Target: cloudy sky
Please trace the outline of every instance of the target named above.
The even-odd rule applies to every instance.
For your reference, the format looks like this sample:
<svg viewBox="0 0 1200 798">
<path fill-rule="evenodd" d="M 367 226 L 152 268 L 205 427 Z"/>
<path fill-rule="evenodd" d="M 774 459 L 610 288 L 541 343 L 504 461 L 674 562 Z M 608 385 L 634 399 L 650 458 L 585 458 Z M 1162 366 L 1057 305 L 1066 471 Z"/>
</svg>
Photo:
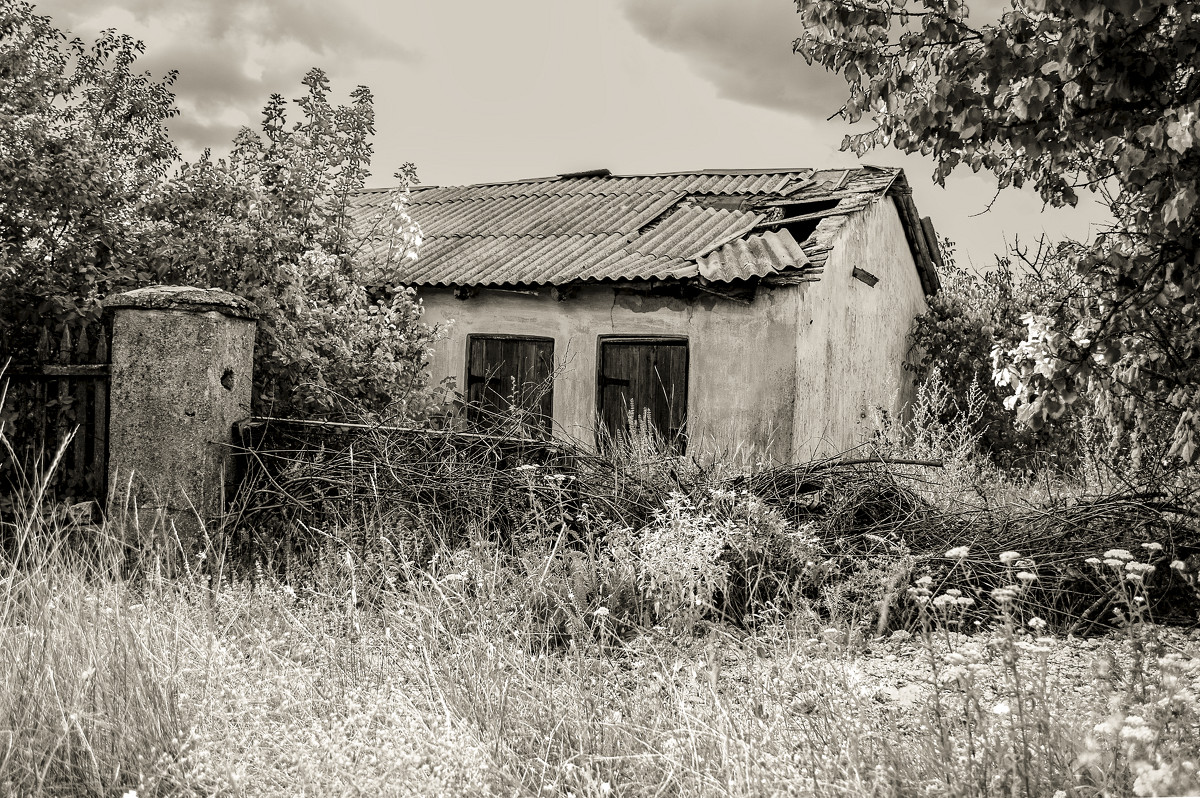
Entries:
<svg viewBox="0 0 1200 798">
<path fill-rule="evenodd" d="M 255 125 L 270 93 L 300 96 L 302 75 L 313 65 L 325 69 L 343 99 L 356 84 L 368 85 L 376 96 L 377 128 L 374 185 L 385 185 L 397 165 L 413 160 L 424 184 L 446 185 L 505 180 L 600 168 L 626 174 L 709 168 L 841 167 L 857 162 L 837 149 L 846 127 L 825 119 L 841 105 L 841 83 L 790 52 L 799 21 L 789 0 L 320 0 L 36 0 L 38 11 L 86 40 L 110 26 L 146 42 L 142 66 L 157 76 L 177 68 L 180 115 L 171 128 L 188 156 L 208 146 L 219 154 L 242 125 Z M 1102 215 L 1096 207 L 1045 213 L 1034 194 L 1004 192 L 989 213 L 980 216 L 994 196 L 994 181 L 967 173 L 953 178 L 945 190 L 932 184 L 930 162 L 882 149 L 862 159 L 867 163 L 905 167 L 920 210 L 959 245 L 959 260 L 985 266 L 1015 236 L 1031 241 L 1044 232 L 1083 237 Z M 990 13 L 998 0 L 985 0 L 975 15 Z"/>
</svg>

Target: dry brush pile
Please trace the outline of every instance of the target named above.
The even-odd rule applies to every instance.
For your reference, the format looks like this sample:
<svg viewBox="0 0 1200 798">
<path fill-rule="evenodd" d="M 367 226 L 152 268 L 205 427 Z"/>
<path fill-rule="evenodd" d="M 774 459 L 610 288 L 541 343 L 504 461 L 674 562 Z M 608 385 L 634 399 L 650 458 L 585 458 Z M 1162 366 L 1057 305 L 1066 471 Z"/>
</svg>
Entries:
<svg viewBox="0 0 1200 798">
<path fill-rule="evenodd" d="M 1095 632 L 1111 626 L 1122 601 L 1092 558 L 1153 543 L 1146 583 L 1150 615 L 1163 622 L 1195 623 L 1200 606 L 1186 576 L 1200 569 L 1200 539 L 1195 514 L 1197 482 L 1191 473 L 1091 492 L 1065 482 L 1019 485 L 928 458 L 896 457 L 865 449 L 842 457 L 743 473 L 674 454 L 644 431 L 594 449 L 566 443 L 359 425 L 318 425 L 287 422 L 256 429 L 246 440 L 244 486 L 222 535 L 242 565 L 258 563 L 295 576 L 338 557 L 357 564 L 362 582 L 390 586 L 414 569 L 451 568 L 453 552 L 484 539 L 506 556 L 527 562 L 550 638 L 563 640 L 577 630 L 619 632 L 649 623 L 691 628 L 701 620 L 721 620 L 752 627 L 800 608 L 881 632 L 913 625 L 917 614 L 908 588 L 927 575 L 937 590 L 957 589 L 977 600 L 968 620 L 987 623 L 996 610 L 990 594 L 1023 572 L 1023 611 L 1062 631 Z"/>
</svg>

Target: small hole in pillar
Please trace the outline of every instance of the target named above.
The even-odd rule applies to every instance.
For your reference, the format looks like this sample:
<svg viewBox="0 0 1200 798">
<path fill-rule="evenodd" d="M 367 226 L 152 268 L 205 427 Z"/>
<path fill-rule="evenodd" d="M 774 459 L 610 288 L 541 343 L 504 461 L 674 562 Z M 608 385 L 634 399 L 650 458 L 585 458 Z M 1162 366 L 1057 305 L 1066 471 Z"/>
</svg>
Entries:
<svg viewBox="0 0 1200 798">
<path fill-rule="evenodd" d="M 221 379 L 221 383 L 224 388 L 231 391 L 234 385 L 234 373 L 232 369 L 226 368 L 223 373 Z"/>
</svg>

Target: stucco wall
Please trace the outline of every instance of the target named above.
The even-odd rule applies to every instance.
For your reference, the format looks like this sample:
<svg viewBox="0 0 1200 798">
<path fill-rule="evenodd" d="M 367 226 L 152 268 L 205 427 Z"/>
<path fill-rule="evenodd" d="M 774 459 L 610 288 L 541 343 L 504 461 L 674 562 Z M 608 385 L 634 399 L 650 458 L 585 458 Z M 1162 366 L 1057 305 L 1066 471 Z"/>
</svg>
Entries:
<svg viewBox="0 0 1200 798">
<path fill-rule="evenodd" d="M 111 297 L 105 303 L 113 312 L 108 440 L 110 484 L 138 505 L 144 525 L 137 533 L 153 532 L 154 516 L 161 512 L 187 546 L 202 524 L 221 513 L 234 424 L 250 415 L 253 357 L 256 325 L 252 306 L 244 299 L 222 291 L 175 286 L 151 286 Z"/>
<path fill-rule="evenodd" d="M 844 452 L 864 440 L 875 430 L 875 408 L 882 408 L 899 415 L 914 396 L 911 375 L 902 368 L 908 349 L 907 337 L 912 319 L 927 308 L 918 273 L 893 201 L 883 197 L 846 221 L 836 240 L 820 281 L 798 287 L 800 337 L 797 344 L 797 380 L 792 458 L 797 461 Z M 852 275 L 856 265 L 880 279 L 872 288 Z"/>
<path fill-rule="evenodd" d="M 474 334 L 534 335 L 554 338 L 556 375 L 553 403 L 555 431 L 586 443 L 593 440 L 599 335 L 685 335 L 689 341 L 689 439 L 691 452 L 798 461 L 848 450 L 873 431 L 876 406 L 897 413 L 912 396 L 911 379 L 902 367 L 911 319 L 926 307 L 913 259 L 891 199 L 881 199 L 846 222 L 819 281 L 792 287 L 760 290 L 750 306 L 710 296 L 694 302 L 639 296 L 602 285 L 586 287 L 567 300 L 556 301 L 544 287 L 533 294 L 484 289 L 470 299 L 457 300 L 449 289 L 421 289 L 428 323 L 454 320 L 448 339 L 436 346 L 432 366 L 434 378 L 453 377 L 461 392 L 466 384 L 467 336 Z M 880 280 L 873 288 L 851 276 L 855 265 L 872 273 Z"/>
<path fill-rule="evenodd" d="M 432 365 L 435 378 L 454 377 L 461 392 L 465 384 L 467 337 L 472 334 L 536 335 L 554 337 L 556 374 L 553 402 L 555 431 L 585 442 L 592 441 L 597 397 L 596 373 L 599 335 L 656 335 L 687 336 L 689 344 L 689 451 L 730 455 L 740 447 L 742 456 L 764 455 L 786 461 L 791 451 L 792 404 L 795 387 L 797 295 L 792 290 L 761 291 L 751 306 L 711 296 L 695 301 L 638 296 L 606 285 L 588 286 L 567 300 L 557 302 L 545 288 L 533 295 L 485 289 L 469 299 L 458 300 L 446 289 L 422 289 L 428 323 L 455 319 L 448 338 L 436 347 Z"/>
</svg>

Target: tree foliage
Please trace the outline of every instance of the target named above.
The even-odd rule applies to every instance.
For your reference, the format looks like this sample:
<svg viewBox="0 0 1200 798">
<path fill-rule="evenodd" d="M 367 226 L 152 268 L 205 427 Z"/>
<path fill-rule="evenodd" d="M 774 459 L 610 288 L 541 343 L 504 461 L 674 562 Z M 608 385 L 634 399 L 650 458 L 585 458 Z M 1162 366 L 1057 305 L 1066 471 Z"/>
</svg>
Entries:
<svg viewBox="0 0 1200 798">
<path fill-rule="evenodd" d="M 98 297 L 147 281 L 145 251 L 141 241 L 141 205 L 179 157 L 163 123 L 174 114 L 173 72 L 159 82 L 133 70 L 142 44 L 107 30 L 89 47 L 55 29 L 48 18 L 35 15 L 28 4 L 0 1 L 0 326 L 10 349 L 20 350 L 46 318 L 61 324 L 80 317 L 99 318 Z"/>
<path fill-rule="evenodd" d="M 255 406 L 259 412 L 330 415 L 346 400 L 371 410 L 410 416 L 421 413 L 428 399 L 427 348 L 437 332 L 420 322 L 421 311 L 411 292 L 387 282 L 390 261 L 416 256 L 421 233 L 404 211 L 413 168 L 406 165 L 385 217 L 353 219 L 349 199 L 368 179 L 374 131 L 373 97 L 366 87 L 357 87 L 347 105 L 333 105 L 327 76 L 315 68 L 305 76 L 298 121 L 288 120 L 288 103 L 278 94 L 268 100 L 259 131 L 244 129 L 235 139 L 230 157 L 182 163 L 164 125 L 174 115 L 173 72 L 160 80 L 135 70 L 142 43 L 109 30 L 90 47 L 62 33 L 24 1 L 0 0 L 0 350 L 27 360 L 43 327 L 59 332 L 99 318 L 105 295 L 157 282 L 223 288 L 252 300 L 260 314 L 256 351 Z"/>
<path fill-rule="evenodd" d="M 937 422 L 949 428 L 958 418 L 970 424 L 982 450 L 1000 467 L 1012 469 L 1038 469 L 1050 455 L 1058 465 L 1067 465 L 1075 456 L 1073 437 L 1045 426 L 1036 430 L 1016 422 L 1006 403 L 1005 390 L 993 381 L 993 352 L 1014 348 L 1025 338 L 1028 317 L 1038 313 L 1052 314 L 1056 323 L 1069 324 L 1075 320 L 1078 278 L 1069 266 L 1076 247 L 1039 245 L 1035 251 L 1019 247 L 986 271 L 973 271 L 957 266 L 951 241 L 940 241 L 944 264 L 939 292 L 928 300 L 928 309 L 915 319 L 910 335 L 911 357 L 905 365 L 919 386 L 937 372 L 953 400 L 942 403 Z M 966 405 L 973 392 L 982 399 L 969 419 Z"/>
<path fill-rule="evenodd" d="M 992 171 L 1000 188 L 1030 185 L 1052 206 L 1075 205 L 1081 188 L 1101 192 L 1114 213 L 1115 225 L 1073 256 L 1073 265 L 1083 279 L 1079 317 L 1063 325 L 1034 317 L 1023 342 L 998 354 L 997 372 L 1013 390 L 1022 417 L 1035 426 L 1060 417 L 1091 388 L 1115 431 L 1147 428 L 1167 413 L 1173 420 L 1171 453 L 1192 461 L 1200 454 L 1200 258 L 1197 235 L 1200 218 L 1200 20 L 1195 3 L 1166 0 L 1018 0 L 995 22 L 976 22 L 959 0 L 845 0 L 797 0 L 806 33 L 794 45 L 806 59 L 844 75 L 850 92 L 841 113 L 852 122 L 869 115 L 875 126 L 847 138 L 843 146 L 859 153 L 880 145 L 933 156 L 938 183 L 957 167 Z"/>
<path fill-rule="evenodd" d="M 261 133 L 245 129 L 237 136 L 229 159 L 215 160 L 206 155 L 161 183 L 148 208 L 156 230 L 154 260 L 165 268 L 168 281 L 218 286 L 253 300 L 262 314 L 257 334 L 256 391 L 261 411 L 326 415 L 350 404 L 405 417 L 421 413 L 426 399 L 428 346 L 437 332 L 420 323 L 420 309 L 411 291 L 387 283 L 390 262 L 418 255 L 420 231 L 405 211 L 408 184 L 416 177 L 410 164 L 397 174 L 401 181 L 384 215 L 356 221 L 351 214 L 350 195 L 362 188 L 369 174 L 374 118 L 372 94 L 364 86 L 354 90 L 349 106 L 332 106 L 327 76 L 314 68 L 303 79 L 308 93 L 297 101 L 301 119 L 289 123 L 285 99 L 274 94 L 264 109 Z"/>
</svg>

